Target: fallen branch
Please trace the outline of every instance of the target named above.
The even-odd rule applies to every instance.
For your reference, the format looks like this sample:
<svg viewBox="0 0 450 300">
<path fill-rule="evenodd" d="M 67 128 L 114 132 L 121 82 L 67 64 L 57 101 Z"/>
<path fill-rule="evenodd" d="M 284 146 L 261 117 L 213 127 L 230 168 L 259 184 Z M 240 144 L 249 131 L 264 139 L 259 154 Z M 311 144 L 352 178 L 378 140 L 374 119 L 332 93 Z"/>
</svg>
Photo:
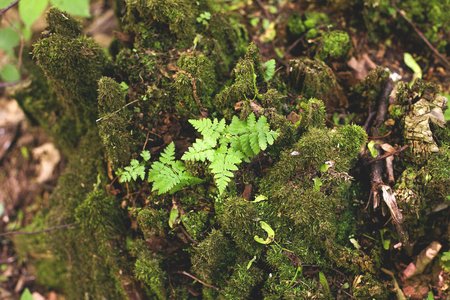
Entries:
<svg viewBox="0 0 450 300">
<path fill-rule="evenodd" d="M 72 227 L 75 226 L 80 225 L 77 223 L 73 223 L 69 224 L 61 225 L 45 229 L 41 230 L 33 231 L 29 232 L 23 231 L 13 231 L 4 233 L 0 233 L 0 236 L 15 235 L 19 234 L 24 235 L 30 235 L 39 233 L 48 232 L 59 229 Z"/>
</svg>

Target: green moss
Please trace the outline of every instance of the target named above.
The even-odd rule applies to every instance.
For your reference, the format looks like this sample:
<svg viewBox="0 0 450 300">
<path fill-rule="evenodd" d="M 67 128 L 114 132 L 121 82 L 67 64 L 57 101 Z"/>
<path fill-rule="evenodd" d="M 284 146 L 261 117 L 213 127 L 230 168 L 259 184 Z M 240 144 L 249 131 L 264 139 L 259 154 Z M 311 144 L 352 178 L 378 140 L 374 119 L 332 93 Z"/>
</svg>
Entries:
<svg viewBox="0 0 450 300">
<path fill-rule="evenodd" d="M 187 116 L 199 114 L 200 104 L 205 108 L 209 110 L 213 108 L 212 100 L 213 98 L 213 94 L 217 88 L 217 83 L 214 64 L 206 55 L 194 53 L 183 53 L 180 57 L 177 63 L 179 70 L 176 78 L 173 84 L 174 93 L 178 101 L 177 106 L 179 111 L 179 115 L 185 115 Z"/>
<path fill-rule="evenodd" d="M 301 94 L 305 99 L 315 98 L 322 100 L 325 104 L 326 107 L 332 107 L 347 106 L 347 99 L 343 91 L 341 86 L 337 83 L 336 78 L 332 71 L 324 62 L 316 60 L 312 60 L 305 58 L 293 60 L 290 61 L 290 75 L 289 73 L 290 90 L 292 93 Z"/>
<path fill-rule="evenodd" d="M 445 45 L 446 37 L 450 31 L 450 27 L 447 21 L 450 16 L 450 5 L 447 1 L 439 0 L 433 0 L 425 2 L 414 0 L 408 0 L 397 3 L 398 8 L 404 11 L 406 15 L 433 45 L 439 45 L 438 50 L 444 54 L 446 50 Z M 362 13 L 365 25 L 372 41 L 377 41 L 390 35 L 394 35 L 403 38 L 404 42 L 413 47 L 421 47 L 422 40 L 412 41 L 408 38 L 411 31 L 411 26 L 403 19 L 398 20 L 392 16 L 396 13 L 389 0 L 365 0 Z"/>
<path fill-rule="evenodd" d="M 312 98 L 306 101 L 301 100 L 297 107 L 299 107 L 300 115 L 300 120 L 298 124 L 296 124 L 301 131 L 306 131 L 313 127 L 320 128 L 325 128 L 325 123 L 326 113 L 323 101 L 315 99 L 316 98 Z"/>
<path fill-rule="evenodd" d="M 37 263 L 39 274 L 56 271 L 51 264 L 67 266 L 65 270 L 58 267 L 60 280 L 54 282 L 63 287 L 64 291 L 71 300 L 85 294 L 92 298 L 96 298 L 101 296 L 111 298 L 122 298 L 126 295 L 124 287 L 129 272 L 123 259 L 123 246 L 120 237 L 124 229 L 123 221 L 124 216 L 118 199 L 109 196 L 104 192 L 106 178 L 104 171 L 102 148 L 96 131 L 91 131 L 83 138 L 77 151 L 70 159 L 66 171 L 59 179 L 58 184 L 48 201 L 47 206 L 43 211 L 43 220 L 38 216 L 31 226 L 48 227 L 78 222 L 79 226 L 53 232 L 54 239 L 46 239 L 43 250 L 36 258 L 32 258 L 32 252 L 23 254 L 29 257 L 30 263 L 34 265 L 39 256 L 45 254 L 48 249 L 53 249 L 54 253 L 46 264 Z"/>
<path fill-rule="evenodd" d="M 232 300 L 237 299 L 251 299 L 251 291 L 255 288 L 257 284 L 261 282 L 263 278 L 263 272 L 257 267 L 253 265 L 249 268 L 247 268 L 247 264 L 243 262 L 234 266 L 233 272 L 231 276 L 227 281 L 226 286 L 221 292 L 221 299 L 228 299 Z"/>
<path fill-rule="evenodd" d="M 200 244 L 193 248 L 193 252 L 191 258 L 192 268 L 196 275 L 203 281 L 210 284 L 215 284 L 222 285 L 227 277 L 227 268 L 234 263 L 236 255 L 235 251 L 233 251 L 230 241 L 221 231 L 213 229 L 210 233 Z M 203 289 L 210 289 L 206 287 Z"/>
<path fill-rule="evenodd" d="M 48 29 L 51 33 L 56 34 L 70 38 L 75 38 L 81 34 L 81 23 L 66 12 L 59 9 L 55 7 L 52 7 L 48 10 L 46 19 L 48 23 Z"/>
<path fill-rule="evenodd" d="M 234 114 L 233 112 L 235 104 L 241 100 L 252 99 L 256 94 L 258 92 L 264 93 L 267 89 L 267 84 L 264 80 L 264 71 L 259 50 L 255 44 L 251 44 L 248 48 L 245 58 L 239 60 L 232 72 L 233 82 L 230 86 L 226 86 L 216 97 L 215 102 L 220 113 L 224 115 L 226 119 L 231 119 Z"/>
<path fill-rule="evenodd" d="M 328 63 L 334 61 L 342 61 L 346 59 L 351 48 L 350 38 L 346 32 L 340 31 L 331 31 L 323 34 L 318 44 L 314 58 L 324 61 Z"/>
<path fill-rule="evenodd" d="M 41 126 L 54 140 L 61 149 L 67 154 L 71 153 L 76 146 L 80 137 L 80 133 L 77 134 L 77 120 L 74 115 L 70 114 L 62 103 L 58 100 L 57 95 L 51 87 L 41 68 L 34 65 L 27 65 L 27 69 L 31 72 L 30 77 L 30 81 L 25 84 L 20 90 L 16 91 L 14 96 L 20 106 L 24 111 L 28 119 L 32 124 Z"/>
<path fill-rule="evenodd" d="M 360 82 L 351 88 L 351 94 L 349 98 L 356 104 L 365 110 L 370 109 L 374 111 L 381 94 L 385 88 L 388 81 L 390 73 L 389 69 L 384 68 L 378 65 L 376 68 L 370 71 L 363 81 Z"/>
<path fill-rule="evenodd" d="M 131 151 L 130 150 L 132 142 L 131 136 L 127 127 L 129 123 L 130 115 L 127 108 L 123 91 L 121 86 L 111 78 L 103 77 L 99 80 L 98 87 L 98 103 L 99 119 L 96 124 L 99 128 L 99 133 L 106 151 L 113 170 L 115 170 L 129 164 Z"/>
<path fill-rule="evenodd" d="M 201 211 L 195 212 L 192 211 L 188 213 L 183 215 L 182 220 L 187 232 L 191 235 L 190 236 L 196 240 L 198 240 L 202 233 L 207 230 L 207 226 L 209 225 L 209 218 L 210 218 L 208 213 L 204 211 Z"/>
<path fill-rule="evenodd" d="M 257 229 L 260 225 L 254 221 L 258 216 L 257 211 L 257 205 L 238 197 L 233 197 L 225 200 L 223 206 L 223 214 L 218 216 L 218 220 L 221 225 L 224 232 L 230 235 L 241 252 L 246 252 L 251 255 L 258 255 L 261 250 L 261 245 L 254 241 L 254 236 L 258 234 L 262 236 L 262 233 L 258 233 Z"/>
<path fill-rule="evenodd" d="M 161 267 L 161 259 L 155 254 L 149 251 L 143 243 L 139 248 L 141 248 L 138 255 L 139 256 L 135 263 L 135 277 L 139 280 L 144 283 L 147 289 L 147 296 L 153 299 L 167 299 L 167 293 L 165 287 L 167 284 L 167 276 L 165 272 Z"/>
<path fill-rule="evenodd" d="M 102 48 L 91 39 L 84 36 L 78 35 L 77 23 L 70 15 L 52 7 L 47 16 L 51 31 L 49 35 L 43 37 L 34 45 L 33 54 L 37 64 L 41 67 L 49 81 L 52 90 L 56 92 L 56 98 L 55 115 L 62 115 L 63 123 L 69 126 L 60 130 L 71 130 L 70 134 L 74 136 L 67 141 L 77 141 L 93 124 L 96 117 L 97 105 L 97 83 L 106 67 L 107 59 Z"/>
<path fill-rule="evenodd" d="M 290 34 L 298 37 L 300 35 L 311 30 L 320 25 L 327 24 L 330 22 L 328 16 L 324 13 L 314 11 L 310 11 L 312 12 L 307 12 L 302 16 L 297 13 L 293 13 L 287 20 L 287 24 Z"/>
</svg>

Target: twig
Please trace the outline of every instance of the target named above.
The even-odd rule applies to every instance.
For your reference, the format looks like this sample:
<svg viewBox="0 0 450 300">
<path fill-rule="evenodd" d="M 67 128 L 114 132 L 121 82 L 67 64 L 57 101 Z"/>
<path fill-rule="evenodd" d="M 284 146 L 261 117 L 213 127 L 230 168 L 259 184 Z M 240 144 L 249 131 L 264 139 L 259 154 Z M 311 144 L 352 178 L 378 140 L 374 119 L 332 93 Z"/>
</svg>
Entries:
<svg viewBox="0 0 450 300">
<path fill-rule="evenodd" d="M 11 87 L 19 84 L 25 81 L 23 80 L 19 81 L 13 82 L 4 82 L 0 83 L 0 89 L 3 88 Z"/>
<path fill-rule="evenodd" d="M 21 0 L 15 0 L 15 1 L 9 4 L 8 7 L 7 7 L 4 9 L 0 11 L 0 16 L 1 16 L 14 6 Z"/>
<path fill-rule="evenodd" d="M 45 229 L 41 230 L 28 232 L 22 231 L 13 231 L 4 233 L 0 233 L 0 236 L 14 235 L 19 234 L 26 235 L 30 235 L 39 233 L 48 232 L 59 229 L 72 227 L 75 226 L 80 225 L 77 223 L 73 223 L 69 224 L 61 225 Z"/>
<path fill-rule="evenodd" d="M 364 166 L 371 164 L 375 162 L 383 159 L 387 157 L 398 153 L 404 151 L 407 147 L 408 149 L 408 145 L 405 145 L 400 148 L 394 151 L 387 153 L 369 161 L 364 164 Z"/>
<path fill-rule="evenodd" d="M 271 21 L 271 17 L 269 13 L 266 8 L 265 9 L 263 2 L 262 4 L 261 0 L 256 0 L 257 4 L 261 7 L 266 17 L 269 21 Z"/>
<path fill-rule="evenodd" d="M 149 137 L 150 131 L 148 131 L 146 137 L 145 144 L 144 142 L 143 150 L 145 150 Z"/>
<path fill-rule="evenodd" d="M 100 118 L 95 121 L 98 122 L 102 120 L 107 117 L 109 117 L 117 113 L 126 107 L 140 100 L 141 99 L 137 99 L 133 101 L 129 103 L 128 103 L 121 108 Z"/>
<path fill-rule="evenodd" d="M 369 141 L 370 140 L 373 140 L 380 139 L 384 138 L 388 136 L 392 133 L 392 130 L 390 131 L 386 134 L 382 136 L 374 136 L 376 137 L 368 136 Z"/>
<path fill-rule="evenodd" d="M 214 289 L 218 291 L 220 291 L 220 288 L 217 287 L 210 284 L 205 283 L 199 279 L 194 276 L 190 274 L 185 271 L 173 271 L 170 273 L 182 274 L 187 276 L 193 279 L 206 286 Z"/>
<path fill-rule="evenodd" d="M 71 273 L 71 264 L 72 260 L 71 255 L 69 251 L 61 242 L 57 237 L 50 232 L 47 232 L 49 235 L 51 237 L 61 246 L 66 253 L 68 258 L 67 275 L 67 277 L 70 277 Z"/>
<path fill-rule="evenodd" d="M 418 29 L 410 19 L 406 16 L 404 12 L 399 9 L 396 5 L 394 0 L 391 0 L 391 3 L 395 10 L 412 26 L 415 31 L 422 39 L 438 58 L 445 64 L 448 69 L 450 69 L 450 62 L 443 56 L 439 53 L 439 52 L 427 39 Z"/>
<path fill-rule="evenodd" d="M 198 245 L 199 243 L 194 239 L 192 237 L 185 229 L 181 224 L 178 224 L 178 226 L 181 230 L 186 236 L 194 245 Z"/>
</svg>

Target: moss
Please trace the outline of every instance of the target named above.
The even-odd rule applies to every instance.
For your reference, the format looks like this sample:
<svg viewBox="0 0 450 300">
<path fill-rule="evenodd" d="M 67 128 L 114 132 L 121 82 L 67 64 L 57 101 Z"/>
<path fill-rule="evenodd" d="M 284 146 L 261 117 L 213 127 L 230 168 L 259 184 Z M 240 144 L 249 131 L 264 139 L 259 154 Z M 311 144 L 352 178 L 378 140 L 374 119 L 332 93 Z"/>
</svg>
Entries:
<svg viewBox="0 0 450 300">
<path fill-rule="evenodd" d="M 109 196 L 104 192 L 106 177 L 102 160 L 103 156 L 97 131 L 91 131 L 83 138 L 77 151 L 70 159 L 65 173 L 59 178 L 57 186 L 50 197 L 43 214 L 44 222 L 38 216 L 33 222 L 34 226 L 39 226 L 49 227 L 78 222 L 78 226 L 64 230 L 55 231 L 53 235 L 56 239 L 47 239 L 43 247 L 44 252 L 39 255 L 44 255 L 48 249 L 52 249 L 55 253 L 46 265 L 36 263 L 39 267 L 51 269 L 41 269 L 38 273 L 54 272 L 53 264 L 58 266 L 62 264 L 67 267 L 59 273 L 61 286 L 70 299 L 75 299 L 84 294 L 94 298 L 102 296 L 110 298 L 122 298 L 126 296 L 124 285 L 129 281 L 127 268 L 123 259 L 123 245 L 120 237 L 124 229 L 123 221 L 124 217 L 118 199 Z M 29 258 L 32 253 L 25 253 Z M 35 265 L 35 259 L 30 262 Z"/>
<path fill-rule="evenodd" d="M 181 55 L 177 63 L 179 70 L 177 73 L 176 78 L 173 84 L 173 89 L 176 96 L 178 109 L 178 114 L 187 116 L 199 114 L 200 104 L 204 108 L 211 110 L 213 106 L 212 102 L 213 94 L 217 88 L 217 81 L 213 62 L 203 54 L 199 54 L 195 52 L 191 53 L 186 52 Z"/>
<path fill-rule="evenodd" d="M 192 211 L 188 213 L 183 215 L 182 220 L 187 232 L 191 235 L 190 236 L 196 240 L 198 240 L 202 233 L 207 230 L 207 226 L 209 225 L 209 218 L 210 218 L 208 213 L 204 211 L 201 211 L 195 212 Z"/>
<path fill-rule="evenodd" d="M 34 65 L 28 65 L 27 68 L 31 72 L 29 81 L 17 91 L 14 96 L 20 106 L 24 111 L 28 119 L 32 124 L 41 126 L 54 140 L 66 155 L 72 152 L 76 146 L 80 137 L 80 133 L 77 134 L 77 120 L 74 115 L 70 114 L 62 103 L 58 100 L 57 95 L 51 87 L 41 68 Z"/>
<path fill-rule="evenodd" d="M 239 197 L 232 197 L 225 200 L 222 208 L 223 213 L 217 216 L 218 220 L 224 232 L 231 236 L 236 245 L 240 250 L 241 252 L 245 252 L 251 255 L 258 255 L 261 251 L 261 245 L 254 241 L 254 236 L 258 234 L 257 229 L 259 227 L 258 223 L 254 221 L 258 216 L 257 211 L 256 204 L 245 200 Z M 263 233 L 259 233 L 260 236 Z"/>
<path fill-rule="evenodd" d="M 167 284 L 167 276 L 165 272 L 161 267 L 161 260 L 156 254 L 152 253 L 141 242 L 140 250 L 138 253 L 138 258 L 135 263 L 135 277 L 142 282 L 143 282 L 147 289 L 147 297 L 152 297 L 152 299 L 167 299 L 167 293 L 165 287 Z"/>
<path fill-rule="evenodd" d="M 59 9 L 55 7 L 52 7 L 48 10 L 47 15 L 48 29 L 51 33 L 56 34 L 70 38 L 75 38 L 81 34 L 81 23 L 66 12 Z"/>
<path fill-rule="evenodd" d="M 34 45 L 33 54 L 37 64 L 41 67 L 49 81 L 51 87 L 56 93 L 56 114 L 62 115 L 65 124 L 73 123 L 63 130 L 73 129 L 70 133 L 74 138 L 67 140 L 77 142 L 82 135 L 92 126 L 96 116 L 97 106 L 96 102 L 97 96 L 97 82 L 106 68 L 107 58 L 102 48 L 91 39 L 84 36 L 78 35 L 77 23 L 70 15 L 52 7 L 47 16 L 51 31 L 49 35 L 43 37 Z"/>
<path fill-rule="evenodd" d="M 380 96 L 386 86 L 387 81 L 388 82 L 390 73 L 389 69 L 384 68 L 378 65 L 376 68 L 370 71 L 363 81 L 360 82 L 351 88 L 350 97 L 350 101 L 356 105 L 361 106 L 361 108 L 365 110 L 369 109 L 372 111 L 374 111 Z"/>
<path fill-rule="evenodd" d="M 333 31 L 324 33 L 321 38 L 316 49 L 316 53 L 314 58 L 324 61 L 328 63 L 335 61 L 342 61 L 346 59 L 351 48 L 350 38 L 346 32 L 341 31 Z"/>
<path fill-rule="evenodd" d="M 302 16 L 297 13 L 293 13 L 287 20 L 287 26 L 291 35 L 298 36 L 306 32 L 306 33 L 310 30 L 314 30 L 314 28 L 320 25 L 327 24 L 330 22 L 328 16 L 324 13 L 319 12 L 315 11 L 304 12 L 306 13 Z"/>
<path fill-rule="evenodd" d="M 137 215 L 137 219 L 140 230 L 143 232 L 145 238 L 149 238 L 153 236 L 164 236 L 164 232 L 168 229 L 168 222 L 167 222 L 169 215 L 164 209 L 146 208 L 138 211 Z"/>
<path fill-rule="evenodd" d="M 99 118 L 97 125 L 99 128 L 99 133 L 106 151 L 113 170 L 115 170 L 129 164 L 130 158 L 130 145 L 132 141 L 130 133 L 127 127 L 129 123 L 130 115 L 127 108 L 123 91 L 121 86 L 111 78 L 103 77 L 99 80 L 98 87 L 98 104 Z"/>
<path fill-rule="evenodd" d="M 127 24 L 137 24 L 141 20 L 152 20 L 157 23 L 152 26 L 159 28 L 161 33 L 165 30 L 169 30 L 171 34 L 175 35 L 180 39 L 184 41 L 188 40 L 193 41 L 195 36 L 196 14 L 196 4 L 189 1 L 179 1 L 171 0 L 167 1 L 159 0 L 146 1 L 138 0 L 127 0 L 127 11 L 123 21 L 125 26 L 130 26 Z"/>
<path fill-rule="evenodd" d="M 297 125 L 299 129 L 300 129 L 304 132 L 308 130 L 313 127 L 320 128 L 325 128 L 325 123 L 326 113 L 323 101 L 315 99 L 316 98 L 312 98 L 306 101 L 302 100 L 298 103 L 300 120 Z"/>
<path fill-rule="evenodd" d="M 235 104 L 240 101 L 247 99 L 251 99 L 256 96 L 257 91 L 263 93 L 267 90 L 267 84 L 264 80 L 264 71 L 259 51 L 255 44 L 251 44 L 248 48 L 245 58 L 239 60 L 232 72 L 233 78 L 233 82 L 230 86 L 226 86 L 216 97 L 215 102 L 219 110 L 224 117 L 230 120 L 234 114 L 233 112 Z"/>
<path fill-rule="evenodd" d="M 446 37 L 450 31 L 450 27 L 446 21 L 450 16 L 449 12 L 450 5 L 447 1 L 439 0 L 432 0 L 425 3 L 415 0 L 408 0 L 397 3 L 398 8 L 404 11 L 406 15 L 433 45 L 439 45 L 438 49 L 440 53 L 445 53 L 446 49 Z M 413 47 L 422 47 L 422 41 L 411 41 L 408 37 L 411 31 L 411 26 L 403 19 L 397 20 L 391 16 L 396 13 L 389 0 L 365 0 L 362 13 L 365 25 L 372 41 L 377 41 L 391 35 L 403 37 L 405 43 Z"/>
<path fill-rule="evenodd" d="M 324 62 L 316 60 L 312 60 L 305 58 L 300 58 L 302 59 L 290 60 L 290 70 L 289 79 L 291 92 L 301 94 L 305 99 L 314 98 L 322 100 L 329 109 L 341 106 L 347 106 L 347 99 L 343 92 L 342 87 L 337 83 L 336 78 L 332 71 Z"/>
<path fill-rule="evenodd" d="M 191 258 L 192 268 L 196 275 L 203 281 L 210 284 L 223 285 L 227 276 L 227 272 L 228 266 L 233 265 L 236 255 L 235 251 L 233 251 L 230 241 L 221 231 L 213 229 L 207 237 L 199 244 L 193 248 L 193 252 Z M 208 289 L 206 286 L 204 289 Z"/>
<path fill-rule="evenodd" d="M 221 292 L 221 299 L 251 299 L 251 293 L 254 288 L 262 281 L 263 277 L 263 272 L 257 267 L 253 265 L 248 269 L 246 262 L 242 262 L 242 263 L 235 265 L 233 272 L 229 279 L 227 281 L 226 286 Z"/>
</svg>

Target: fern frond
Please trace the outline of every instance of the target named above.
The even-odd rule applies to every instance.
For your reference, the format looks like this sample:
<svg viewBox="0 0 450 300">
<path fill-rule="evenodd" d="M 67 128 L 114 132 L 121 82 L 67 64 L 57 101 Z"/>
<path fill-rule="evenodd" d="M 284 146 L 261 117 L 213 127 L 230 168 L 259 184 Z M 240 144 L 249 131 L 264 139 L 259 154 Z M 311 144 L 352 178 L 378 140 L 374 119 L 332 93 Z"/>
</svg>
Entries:
<svg viewBox="0 0 450 300">
<path fill-rule="evenodd" d="M 158 190 L 158 195 L 168 192 L 173 193 L 186 186 L 200 183 L 202 180 L 193 176 L 186 171 L 185 164 L 180 160 L 175 161 L 175 147 L 173 142 L 168 145 L 162 154 L 159 161 L 153 163 L 148 173 L 148 182 L 153 182 L 152 192 Z"/>
<path fill-rule="evenodd" d="M 203 163 L 207 158 L 210 162 L 211 161 L 213 160 L 214 152 L 213 148 L 217 146 L 217 142 L 213 143 L 210 140 L 206 139 L 202 140 L 198 138 L 191 148 L 190 146 L 188 150 L 182 157 L 183 160 L 201 160 Z"/>
<path fill-rule="evenodd" d="M 233 153 L 217 153 L 214 157 L 214 161 L 211 163 L 210 167 L 211 171 L 214 175 L 215 180 L 219 190 L 219 195 L 223 192 L 233 176 L 234 176 L 232 172 L 238 170 L 238 166 L 236 166 L 242 162 L 241 158 Z"/>
<path fill-rule="evenodd" d="M 165 149 L 163 153 L 161 153 L 160 162 L 166 164 L 170 162 L 175 160 L 175 147 L 174 142 L 171 142 Z"/>
</svg>

